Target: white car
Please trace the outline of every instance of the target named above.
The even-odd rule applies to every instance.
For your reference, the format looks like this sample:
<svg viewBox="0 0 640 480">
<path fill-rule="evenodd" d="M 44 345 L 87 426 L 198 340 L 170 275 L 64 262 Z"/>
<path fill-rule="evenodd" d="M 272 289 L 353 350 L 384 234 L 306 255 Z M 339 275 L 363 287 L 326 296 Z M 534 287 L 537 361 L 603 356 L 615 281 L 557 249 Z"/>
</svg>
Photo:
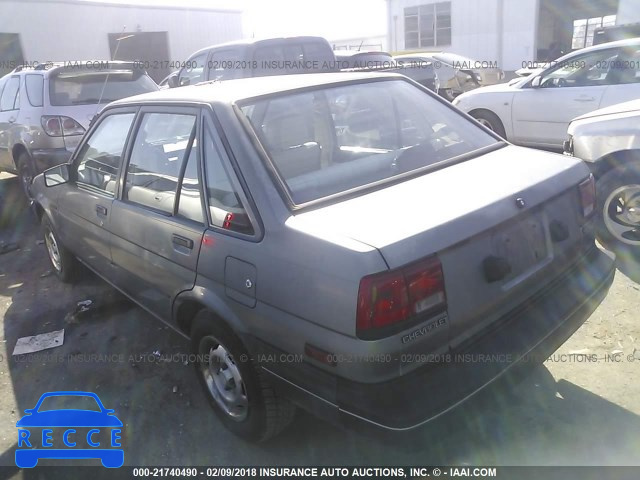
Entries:
<svg viewBox="0 0 640 480">
<path fill-rule="evenodd" d="M 561 149 L 566 136 L 567 128 L 572 119 L 603 107 L 640 98 L 640 37 L 586 48 L 564 56 L 553 62 L 545 69 L 514 83 L 496 85 L 478 89 L 461 95 L 454 100 L 454 105 L 468 113 L 486 126 L 513 143 L 529 146 Z"/>
</svg>

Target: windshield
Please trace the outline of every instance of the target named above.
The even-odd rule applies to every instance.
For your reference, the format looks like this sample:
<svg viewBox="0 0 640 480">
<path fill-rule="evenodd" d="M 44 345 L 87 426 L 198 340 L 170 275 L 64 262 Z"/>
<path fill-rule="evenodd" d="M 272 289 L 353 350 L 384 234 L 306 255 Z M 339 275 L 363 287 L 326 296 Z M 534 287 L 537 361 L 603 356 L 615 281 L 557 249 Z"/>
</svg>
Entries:
<svg viewBox="0 0 640 480">
<path fill-rule="evenodd" d="M 149 76 L 129 70 L 103 71 L 62 72 L 52 77 L 49 83 L 50 101 L 51 105 L 59 106 L 84 105 L 88 104 L 107 103 L 127 97 L 158 90 L 158 86 Z"/>
<path fill-rule="evenodd" d="M 242 110 L 248 119 L 295 204 L 302 204 L 388 179 L 454 158 L 497 143 L 496 139 L 449 108 L 407 82 L 400 80 L 391 80 L 352 85 L 330 87 L 303 93 L 283 95 L 242 105 Z"/>
</svg>

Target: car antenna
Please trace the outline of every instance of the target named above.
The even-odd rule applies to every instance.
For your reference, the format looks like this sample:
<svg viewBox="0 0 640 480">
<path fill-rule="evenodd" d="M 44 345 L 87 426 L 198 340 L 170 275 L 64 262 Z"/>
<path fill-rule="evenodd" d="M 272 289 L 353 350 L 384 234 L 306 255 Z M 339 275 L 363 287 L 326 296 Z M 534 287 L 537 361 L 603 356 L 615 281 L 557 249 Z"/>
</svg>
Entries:
<svg viewBox="0 0 640 480">
<path fill-rule="evenodd" d="M 96 111 L 92 119 L 96 117 L 99 108 L 104 94 L 110 73 L 110 68 L 108 68 L 104 83 L 103 83 L 100 95 L 98 99 L 98 102 L 96 106 Z M 121 36 L 116 39 L 116 46 L 114 52 L 112 56 L 111 61 L 115 61 L 116 57 L 119 47 L 121 41 L 135 36 L 132 34 L 125 36 Z M 122 31 L 120 35 L 123 35 L 126 30 L 126 25 L 124 25 Z"/>
</svg>

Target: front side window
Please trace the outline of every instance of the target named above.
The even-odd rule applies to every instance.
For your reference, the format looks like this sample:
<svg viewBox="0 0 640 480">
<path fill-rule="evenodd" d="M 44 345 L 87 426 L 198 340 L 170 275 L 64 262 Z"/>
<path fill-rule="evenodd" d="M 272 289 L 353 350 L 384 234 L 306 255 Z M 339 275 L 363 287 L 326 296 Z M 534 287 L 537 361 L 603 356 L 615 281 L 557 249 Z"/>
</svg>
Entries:
<svg viewBox="0 0 640 480">
<path fill-rule="evenodd" d="M 451 45 L 451 2 L 440 2 L 431 4 L 405 8 L 404 12 L 405 44 L 405 49 L 415 49 L 419 48 Z"/>
<path fill-rule="evenodd" d="M 135 115 L 134 113 L 109 115 L 101 121 L 89 138 L 83 145 L 78 155 L 77 180 L 78 184 L 97 190 L 110 196 L 115 194 L 116 181 L 122 162 L 122 157 L 128 134 Z"/>
<path fill-rule="evenodd" d="M 286 188 L 294 204 L 301 204 L 362 187 L 487 147 L 499 142 L 452 109 L 440 103 L 406 81 L 389 80 L 362 84 L 322 88 L 310 92 L 285 94 L 254 102 L 247 102 L 241 106 Z"/>
<path fill-rule="evenodd" d="M 196 122 L 197 116 L 188 114 L 158 113 L 147 113 L 143 117 L 135 137 L 126 176 L 124 198 L 134 203 L 168 214 L 173 214 L 182 166 L 192 151 L 197 150 L 197 142 L 195 138 Z M 194 206 L 194 215 L 202 208 L 200 203 Z M 191 161 L 197 166 L 197 158 Z M 192 218 L 192 213 L 185 215 Z M 197 152 L 192 156 L 197 157 Z"/>
<path fill-rule="evenodd" d="M 207 53 L 204 53 L 193 58 L 187 62 L 189 64 L 184 69 L 180 71 L 179 78 L 179 85 L 181 86 L 192 85 L 204 81 L 205 65 L 207 62 Z"/>
<path fill-rule="evenodd" d="M 208 63 L 208 71 L 209 69 L 208 79 L 213 81 L 220 80 L 225 80 L 250 76 L 250 65 L 246 62 L 241 61 L 241 50 L 226 49 L 228 50 L 214 51 Z"/>
<path fill-rule="evenodd" d="M 560 62 L 556 67 L 549 71 L 543 73 L 541 81 L 541 87 L 545 88 L 568 87 L 577 87 L 609 85 L 616 81 L 613 77 L 617 76 L 616 67 L 618 64 L 619 51 L 614 49 L 601 50 Z"/>
<path fill-rule="evenodd" d="M 2 92 L 2 96 L 0 98 L 0 111 L 7 111 L 19 109 L 19 94 L 20 78 L 16 76 L 9 78 Z"/>
</svg>

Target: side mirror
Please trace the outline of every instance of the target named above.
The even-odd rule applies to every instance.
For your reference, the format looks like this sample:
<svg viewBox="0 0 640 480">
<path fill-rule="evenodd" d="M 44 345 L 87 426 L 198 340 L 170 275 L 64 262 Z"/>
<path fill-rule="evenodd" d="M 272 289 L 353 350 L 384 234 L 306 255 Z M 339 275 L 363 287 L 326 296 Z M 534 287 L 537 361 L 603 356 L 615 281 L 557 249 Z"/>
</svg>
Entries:
<svg viewBox="0 0 640 480">
<path fill-rule="evenodd" d="M 169 88 L 174 88 L 179 87 L 179 77 L 177 72 L 169 77 L 167 81 L 167 86 L 168 84 Z"/>
<path fill-rule="evenodd" d="M 541 76 L 537 76 L 533 78 L 531 82 L 531 87 L 534 88 L 540 88 L 541 86 L 542 78 Z"/>
<path fill-rule="evenodd" d="M 70 165 L 65 163 L 48 169 L 43 173 L 45 186 L 48 187 L 52 187 L 57 185 L 64 184 L 68 182 L 70 177 Z"/>
</svg>

